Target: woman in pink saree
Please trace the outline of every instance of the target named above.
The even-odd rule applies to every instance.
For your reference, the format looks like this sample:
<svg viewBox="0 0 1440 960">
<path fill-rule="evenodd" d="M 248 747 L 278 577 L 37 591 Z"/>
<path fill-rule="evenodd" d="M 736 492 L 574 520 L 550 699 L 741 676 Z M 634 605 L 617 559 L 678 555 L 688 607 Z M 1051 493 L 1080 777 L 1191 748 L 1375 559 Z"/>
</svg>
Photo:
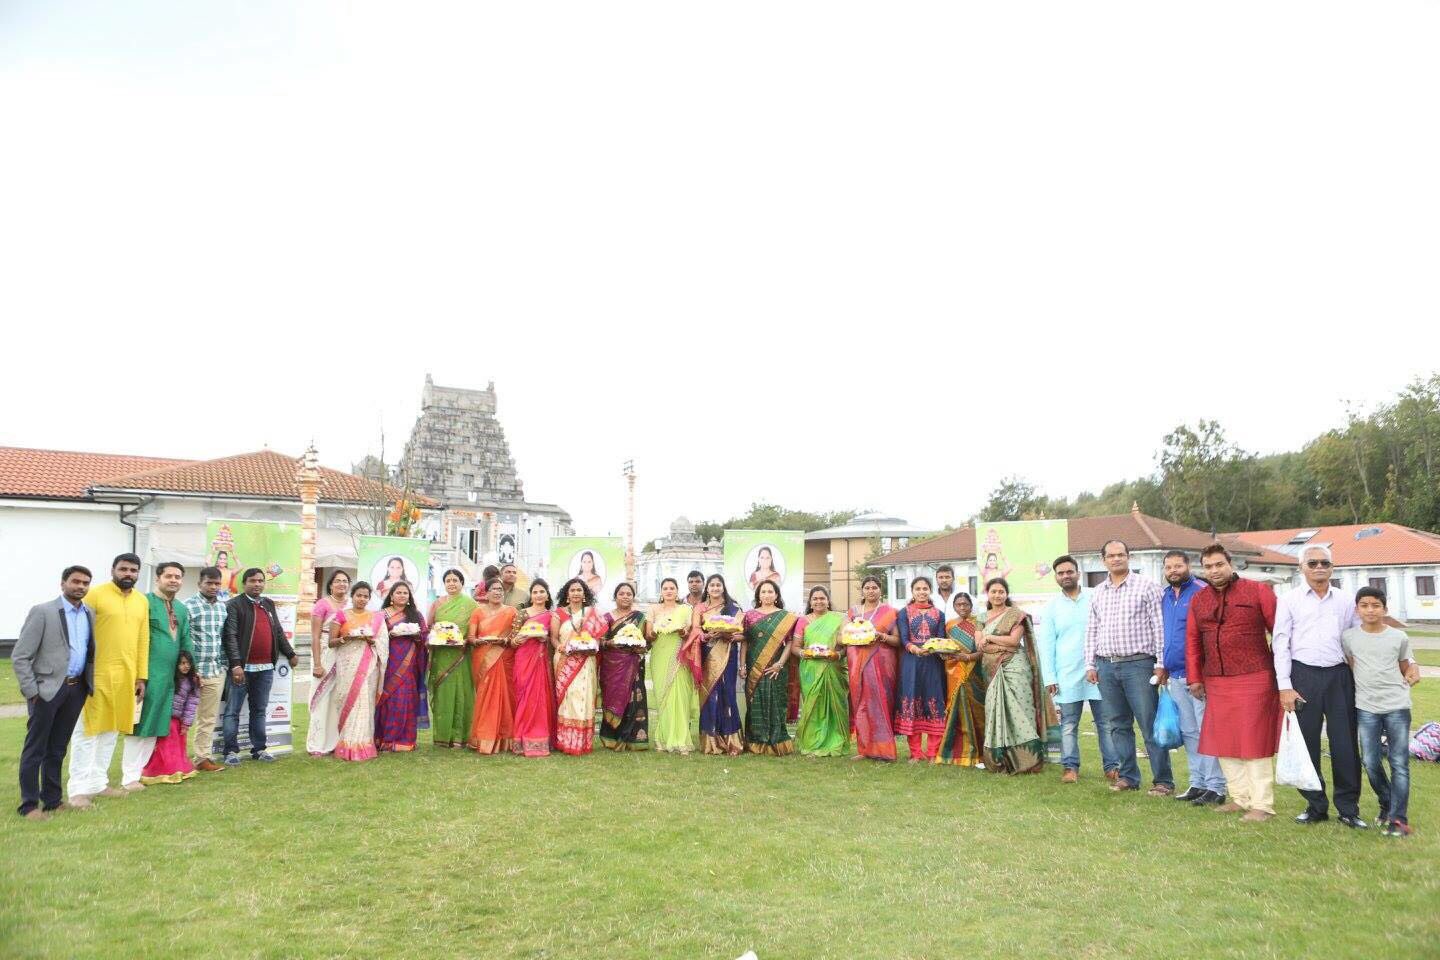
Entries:
<svg viewBox="0 0 1440 960">
<path fill-rule="evenodd" d="M 514 708 L 512 752 L 528 757 L 548 757 L 554 732 L 556 712 L 550 663 L 551 641 L 558 637 L 558 620 L 554 614 L 548 583 L 537 577 L 530 584 L 530 606 L 520 612 L 513 642 L 515 646 L 512 664 Z M 528 635 L 526 628 L 533 623 L 539 628 L 537 635 Z"/>
<path fill-rule="evenodd" d="M 875 641 L 866 646 L 847 646 L 851 723 L 856 739 L 857 757 L 892 761 L 896 759 L 894 712 L 898 667 L 897 611 L 881 599 L 882 586 L 878 578 L 869 575 L 861 583 L 862 603 L 848 611 L 848 620 L 862 619 L 870 622 L 876 632 Z"/>
<path fill-rule="evenodd" d="M 388 655 L 388 636 L 383 613 L 366 609 L 372 590 L 366 581 L 357 581 L 351 589 L 349 608 L 335 614 L 328 644 L 334 651 L 334 687 L 332 695 L 340 702 L 337 720 L 338 740 L 333 754 L 342 760 L 361 761 L 377 757 L 374 734 L 375 707 Z"/>
</svg>

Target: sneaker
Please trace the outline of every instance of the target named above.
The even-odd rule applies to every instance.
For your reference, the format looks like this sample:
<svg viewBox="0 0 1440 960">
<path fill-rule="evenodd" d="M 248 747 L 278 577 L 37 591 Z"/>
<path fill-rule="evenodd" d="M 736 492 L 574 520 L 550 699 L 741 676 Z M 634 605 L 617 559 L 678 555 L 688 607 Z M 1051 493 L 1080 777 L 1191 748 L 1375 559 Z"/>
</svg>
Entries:
<svg viewBox="0 0 1440 960">
<path fill-rule="evenodd" d="M 1400 838 L 1408 837 L 1412 835 L 1412 831 L 1409 825 L 1405 821 L 1393 820 L 1388 823 L 1387 828 L 1383 831 L 1383 835 Z"/>
<path fill-rule="evenodd" d="M 1176 794 L 1174 798 L 1178 801 L 1189 802 L 1196 801 L 1208 791 L 1190 785 L 1188 789 L 1182 793 Z"/>
<path fill-rule="evenodd" d="M 1199 807 L 1218 805 L 1224 802 L 1224 796 L 1218 792 L 1206 790 L 1200 796 L 1191 801 L 1191 804 Z"/>
<path fill-rule="evenodd" d="M 253 760 L 264 762 L 273 762 L 277 759 L 272 754 L 267 751 L 262 751 L 251 756 Z"/>
<path fill-rule="evenodd" d="M 241 760 L 238 753 L 226 753 L 223 763 L 227 766 L 240 766 Z"/>
</svg>

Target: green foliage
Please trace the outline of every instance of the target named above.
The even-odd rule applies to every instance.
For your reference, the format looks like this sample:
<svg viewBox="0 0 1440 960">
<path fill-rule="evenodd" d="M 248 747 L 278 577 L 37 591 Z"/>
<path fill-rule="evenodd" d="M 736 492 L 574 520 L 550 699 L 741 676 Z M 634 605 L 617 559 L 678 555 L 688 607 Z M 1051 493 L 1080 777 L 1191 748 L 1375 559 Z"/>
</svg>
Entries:
<svg viewBox="0 0 1440 960">
<path fill-rule="evenodd" d="M 754 502 L 745 515 L 732 518 L 722 523 L 706 522 L 696 524 L 697 534 L 705 541 L 722 538 L 725 529 L 783 530 L 796 530 L 808 532 L 846 523 L 864 511 L 857 510 L 844 510 L 829 512 L 814 512 L 791 509 L 768 503 Z"/>
</svg>

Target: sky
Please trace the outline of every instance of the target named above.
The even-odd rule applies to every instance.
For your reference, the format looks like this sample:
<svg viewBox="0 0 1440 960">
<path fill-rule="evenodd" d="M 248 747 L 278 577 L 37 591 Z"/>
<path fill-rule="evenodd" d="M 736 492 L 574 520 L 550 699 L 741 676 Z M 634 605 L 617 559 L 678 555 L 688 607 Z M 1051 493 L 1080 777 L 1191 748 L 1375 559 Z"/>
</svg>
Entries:
<svg viewBox="0 0 1440 960">
<path fill-rule="evenodd" d="M 931 527 L 964 521 L 1007 474 L 1062 496 L 1150 472 L 1163 435 L 1179 423 L 1214 417 L 1241 446 L 1263 453 L 1290 449 L 1440 368 L 1440 2 L 874 4 L 832 2 L 441 4 L 8 0 L 0 4 L 0 313 L 9 363 L 0 379 L 0 444 L 202 459 L 268 447 L 295 455 L 313 441 L 324 464 L 343 469 L 384 442 L 393 461 L 417 415 L 423 382 L 498 389 L 500 417 L 529 498 L 564 505 L 582 535 L 623 532 L 625 459 L 636 462 L 638 538 L 662 536 L 675 516 L 723 521 L 759 499 L 812 510 L 871 508 Z"/>
</svg>

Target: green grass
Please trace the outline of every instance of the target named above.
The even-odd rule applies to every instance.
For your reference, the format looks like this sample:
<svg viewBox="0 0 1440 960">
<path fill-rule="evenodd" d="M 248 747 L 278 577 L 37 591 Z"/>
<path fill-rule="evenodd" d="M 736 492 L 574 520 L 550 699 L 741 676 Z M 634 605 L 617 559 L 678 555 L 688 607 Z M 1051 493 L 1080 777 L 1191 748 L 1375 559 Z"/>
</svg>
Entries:
<svg viewBox="0 0 1440 960">
<path fill-rule="evenodd" d="M 0 705 L 9 704 L 24 704 L 24 698 L 20 692 L 18 681 L 14 674 L 10 659 L 6 658 L 0 664 Z"/>
<path fill-rule="evenodd" d="M 1089 736 L 1081 785 L 1062 788 L 1052 767 L 1039 777 L 1011 779 L 976 771 L 829 759 L 676 757 L 651 753 L 531 760 L 427 749 L 359 765 L 298 757 L 211 774 L 35 824 L 0 816 L 0 955 L 19 957 L 382 957 L 391 956 L 733 958 L 752 948 L 769 958 L 1115 957 L 1432 957 L 1440 930 L 1440 767 L 1419 764 L 1413 773 L 1412 840 L 1398 841 L 1329 824 L 1305 829 L 1289 821 L 1303 806 L 1294 790 L 1280 788 L 1277 819 L 1253 826 L 1171 801 L 1105 791 Z M 13 788 L 23 720 L 0 721 L 0 773 Z M 1440 717 L 1440 682 L 1416 688 L 1416 719 Z M 1367 787 L 1363 813 L 1375 813 Z"/>
<path fill-rule="evenodd" d="M 1412 651 L 1418 663 L 1427 666 L 1440 667 L 1440 650 L 1419 648 L 1412 648 Z"/>
</svg>

